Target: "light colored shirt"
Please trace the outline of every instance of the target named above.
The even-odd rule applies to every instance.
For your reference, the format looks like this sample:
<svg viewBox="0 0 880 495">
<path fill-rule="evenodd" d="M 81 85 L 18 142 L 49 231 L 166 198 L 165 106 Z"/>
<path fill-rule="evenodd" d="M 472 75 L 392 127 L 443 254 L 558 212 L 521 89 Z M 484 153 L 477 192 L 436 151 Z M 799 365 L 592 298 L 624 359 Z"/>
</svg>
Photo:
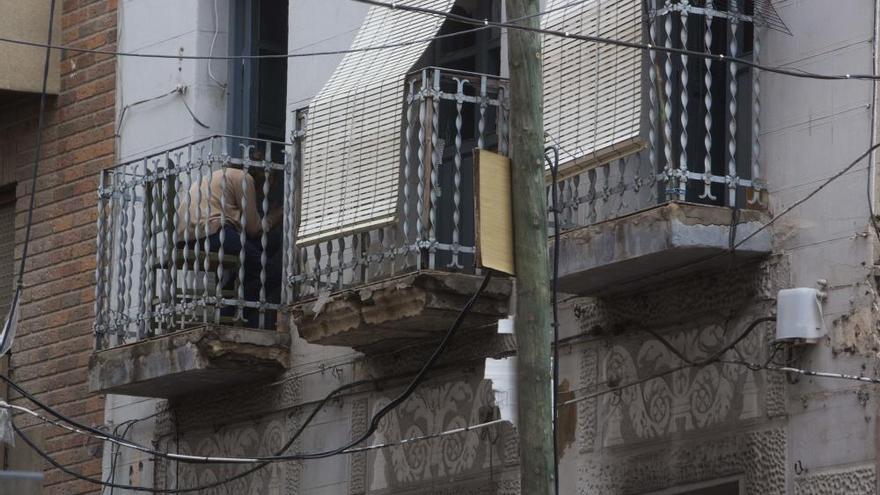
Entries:
<svg viewBox="0 0 880 495">
<path fill-rule="evenodd" d="M 225 170 L 216 170 L 209 176 L 190 186 L 189 222 L 186 221 L 187 207 L 182 207 L 178 212 L 178 238 L 193 240 L 205 238 L 205 223 L 208 227 L 208 235 L 218 232 L 224 222 L 240 232 L 242 228 L 242 212 L 244 211 L 245 234 L 250 237 L 256 237 L 262 233 L 261 218 L 257 209 L 254 179 L 251 175 L 239 169 L 229 168 Z"/>
</svg>

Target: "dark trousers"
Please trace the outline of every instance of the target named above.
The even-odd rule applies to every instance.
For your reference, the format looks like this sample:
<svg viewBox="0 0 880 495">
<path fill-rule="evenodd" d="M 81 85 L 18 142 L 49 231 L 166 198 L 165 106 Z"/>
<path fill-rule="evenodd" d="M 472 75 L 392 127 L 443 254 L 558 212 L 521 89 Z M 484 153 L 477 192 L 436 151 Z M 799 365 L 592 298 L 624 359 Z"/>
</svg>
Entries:
<svg viewBox="0 0 880 495">
<path fill-rule="evenodd" d="M 244 278 L 242 282 L 245 301 L 260 301 L 260 295 L 263 246 L 260 237 L 254 238 L 245 237 L 244 247 L 241 243 L 240 231 L 229 225 L 223 227 L 224 236 L 223 247 L 224 255 L 238 256 L 244 250 Z M 265 276 L 265 292 L 266 302 L 276 304 L 280 302 L 282 263 L 282 233 L 280 226 L 267 233 Z M 244 308 L 243 315 L 249 327 L 255 328 L 259 327 L 259 310 L 254 308 Z M 227 271 L 224 275 L 224 280 L 218 281 L 224 290 L 234 290 L 238 273 L 231 273 Z M 220 231 L 208 237 L 209 249 L 213 252 L 220 252 Z M 266 310 L 264 328 L 274 329 L 277 317 L 275 311 Z M 234 314 L 235 308 L 227 307 L 221 311 L 226 316 Z"/>
</svg>

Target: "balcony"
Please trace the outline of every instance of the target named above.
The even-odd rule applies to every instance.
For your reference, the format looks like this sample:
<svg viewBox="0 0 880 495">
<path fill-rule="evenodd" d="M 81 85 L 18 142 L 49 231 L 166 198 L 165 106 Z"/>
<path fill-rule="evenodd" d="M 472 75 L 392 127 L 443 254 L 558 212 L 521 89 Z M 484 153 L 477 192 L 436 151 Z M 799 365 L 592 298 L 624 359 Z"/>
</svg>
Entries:
<svg viewBox="0 0 880 495">
<path fill-rule="evenodd" d="M 697 271 L 713 270 L 765 256 L 771 251 L 769 231 L 751 236 L 770 220 L 766 210 L 766 189 L 761 180 L 760 143 L 760 78 L 754 70 L 732 64 L 713 63 L 676 54 L 649 52 L 643 74 L 643 115 L 638 138 L 568 161 L 565 150 L 560 150 L 560 170 L 557 184 L 548 184 L 548 198 L 555 186 L 560 208 L 560 291 L 585 295 L 607 295 L 627 291 Z M 668 48 L 686 48 L 746 58 L 755 58 L 760 50 L 759 32 L 748 12 L 727 11 L 683 3 L 665 5 L 649 12 L 651 43 Z"/>
<path fill-rule="evenodd" d="M 427 67 L 408 76 L 402 135 L 401 191 L 397 218 L 388 224 L 297 246 L 290 272 L 294 301 L 289 310 L 302 338 L 314 344 L 349 346 L 367 353 L 435 337 L 451 325 L 467 298 L 475 291 L 482 277 L 476 265 L 473 188 L 473 151 L 476 147 L 507 153 L 507 82 L 496 77 Z M 507 279 L 494 279 L 463 324 L 465 331 L 491 326 L 507 315 L 511 284 Z M 308 115 L 301 112 L 298 121 L 304 123 L 295 146 L 303 148 L 308 138 Z"/>
<path fill-rule="evenodd" d="M 296 122 L 304 129 L 291 144 L 217 135 L 113 167 L 103 174 L 99 193 L 95 323 L 96 349 L 90 364 L 90 389 L 97 392 L 170 398 L 218 387 L 269 380 L 288 367 L 290 336 L 279 320 L 293 321 L 300 336 L 311 343 L 348 346 L 368 353 L 397 346 L 431 342 L 451 324 L 483 278 L 476 264 L 473 188 L 473 150 L 477 147 L 506 151 L 506 82 L 489 76 L 427 68 L 408 78 L 400 166 L 401 186 L 396 217 L 378 226 L 299 243 L 303 189 L 309 179 L 303 176 L 303 148 L 309 138 L 307 113 L 301 112 Z M 462 326 L 462 331 L 486 336 L 507 313 L 512 281 L 496 277 L 487 287 Z"/>
<path fill-rule="evenodd" d="M 214 136 L 108 169 L 102 176 L 98 213 L 97 277 L 95 319 L 96 351 L 90 363 L 90 388 L 95 391 L 156 397 L 173 397 L 197 390 L 273 378 L 288 366 L 289 335 L 275 330 L 284 290 L 281 258 L 292 227 L 282 210 L 291 166 L 285 144 L 223 136 Z"/>
</svg>

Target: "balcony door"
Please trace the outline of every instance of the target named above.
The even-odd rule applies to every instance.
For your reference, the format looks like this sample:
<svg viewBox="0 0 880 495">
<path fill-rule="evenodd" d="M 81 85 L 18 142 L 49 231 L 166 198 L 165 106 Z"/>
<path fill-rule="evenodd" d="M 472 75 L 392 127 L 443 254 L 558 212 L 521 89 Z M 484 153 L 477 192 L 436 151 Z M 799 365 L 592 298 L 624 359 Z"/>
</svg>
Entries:
<svg viewBox="0 0 880 495">
<path fill-rule="evenodd" d="M 228 117 L 230 134 L 248 137 L 283 141 L 285 134 L 285 118 L 287 75 L 287 58 L 282 58 L 230 60 L 230 79 Z M 231 0 L 231 52 L 238 55 L 282 55 L 287 52 L 288 36 L 288 2 L 284 0 Z"/>
<path fill-rule="evenodd" d="M 498 143 L 496 113 L 490 108 L 481 115 L 478 105 L 468 103 L 461 106 L 461 121 L 457 122 L 456 100 L 441 99 L 437 108 L 438 112 L 436 133 L 438 157 L 436 219 L 435 234 L 437 242 L 446 245 L 458 244 L 468 247 L 475 246 L 474 218 L 473 151 L 479 144 L 480 118 L 484 119 L 482 128 L 483 148 L 497 151 Z M 481 74 L 497 77 L 501 70 L 501 35 L 498 29 L 473 31 L 474 26 L 448 18 L 443 24 L 438 34 L 444 37 L 459 32 L 463 34 L 441 38 L 433 41 L 414 68 L 441 67 L 440 90 L 448 94 L 457 94 L 457 81 L 465 74 Z M 457 0 L 450 13 L 479 19 L 502 20 L 501 0 Z M 458 262 L 447 252 L 437 254 L 436 266 L 451 269 L 463 269 L 474 265 L 473 255 L 464 253 Z M 479 97 L 480 83 L 472 81 L 462 87 L 462 93 L 469 97 Z M 460 163 L 456 166 L 456 137 L 460 143 Z M 457 217 L 460 225 L 454 225 Z"/>
</svg>

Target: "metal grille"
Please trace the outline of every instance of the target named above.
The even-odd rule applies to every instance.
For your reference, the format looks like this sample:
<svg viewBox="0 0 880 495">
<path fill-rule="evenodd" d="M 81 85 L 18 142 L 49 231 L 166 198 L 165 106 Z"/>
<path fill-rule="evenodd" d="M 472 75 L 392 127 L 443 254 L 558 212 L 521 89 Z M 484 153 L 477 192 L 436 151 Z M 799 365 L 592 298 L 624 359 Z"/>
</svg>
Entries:
<svg viewBox="0 0 880 495">
<path fill-rule="evenodd" d="M 199 324 L 224 324 L 274 329 L 284 286 L 280 258 L 294 232 L 289 209 L 282 212 L 282 203 L 294 200 L 294 192 L 282 177 L 292 175 L 289 151 L 284 143 L 223 136 L 214 136 L 105 170 L 101 178 L 98 207 L 95 327 L 98 349 L 115 346 Z"/>
<path fill-rule="evenodd" d="M 408 76 L 402 112 L 403 140 L 397 152 L 403 157 L 394 170 L 402 183 L 402 191 L 392 223 L 352 233 L 343 233 L 297 249 L 293 266 L 289 267 L 294 297 L 307 298 L 380 280 L 394 275 L 424 269 L 475 272 L 473 177 L 473 148 L 484 148 L 506 153 L 508 140 L 507 82 L 497 77 L 436 68 L 427 68 Z M 298 133 L 295 147 L 306 145 L 311 136 Z M 301 112 L 297 122 L 307 120 L 305 112 Z"/>
<path fill-rule="evenodd" d="M 646 149 L 599 158 L 585 169 L 564 170 L 557 188 L 563 209 L 561 228 L 573 228 L 615 218 L 668 201 L 686 201 L 742 208 L 761 206 L 765 186 L 762 181 L 761 150 L 759 141 L 761 100 L 760 71 L 732 63 L 724 63 L 650 50 L 642 69 L 635 78 L 647 94 L 640 135 Z M 663 0 L 643 0 L 648 26 L 644 35 L 651 44 L 671 48 L 686 48 L 760 61 L 762 31 L 772 28 L 757 21 L 758 10 L 750 1 L 698 2 Z M 604 84 L 586 73 L 586 87 Z M 582 138 L 581 147 L 593 146 L 588 137 Z"/>
<path fill-rule="evenodd" d="M 302 219 L 298 242 L 302 245 L 394 222 L 398 199 L 402 107 L 405 89 L 404 78 L 430 43 L 426 42 L 379 50 L 349 53 L 339 65 L 328 82 L 310 105 L 303 159 L 303 186 Z M 373 6 L 352 45 L 353 49 L 429 38 L 435 35 L 442 23 L 442 18 Z M 401 3 L 447 11 L 452 5 L 452 0 L 409 0 Z"/>
</svg>

